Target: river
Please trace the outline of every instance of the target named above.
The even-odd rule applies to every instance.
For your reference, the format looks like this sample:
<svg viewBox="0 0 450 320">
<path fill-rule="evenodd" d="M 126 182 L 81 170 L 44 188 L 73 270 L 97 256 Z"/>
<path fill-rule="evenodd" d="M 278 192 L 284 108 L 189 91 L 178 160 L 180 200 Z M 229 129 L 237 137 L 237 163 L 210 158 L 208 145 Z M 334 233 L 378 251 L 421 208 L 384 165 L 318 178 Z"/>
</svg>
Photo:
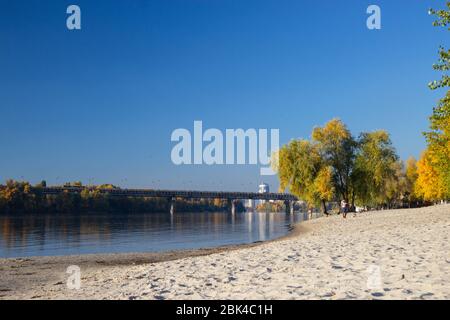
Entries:
<svg viewBox="0 0 450 320">
<path fill-rule="evenodd" d="M 306 219 L 306 215 L 302 213 L 291 215 L 283 213 L 237 213 L 233 215 L 224 212 L 210 213 L 177 213 L 172 216 L 168 213 L 100 214 L 66 214 L 0 215 L 0 258 L 13 257 L 73 255 L 96 253 L 153 252 L 187 249 L 207 248 L 228 245 L 242 244 L 269 240 L 283 236 L 287 234 L 291 225 Z"/>
</svg>

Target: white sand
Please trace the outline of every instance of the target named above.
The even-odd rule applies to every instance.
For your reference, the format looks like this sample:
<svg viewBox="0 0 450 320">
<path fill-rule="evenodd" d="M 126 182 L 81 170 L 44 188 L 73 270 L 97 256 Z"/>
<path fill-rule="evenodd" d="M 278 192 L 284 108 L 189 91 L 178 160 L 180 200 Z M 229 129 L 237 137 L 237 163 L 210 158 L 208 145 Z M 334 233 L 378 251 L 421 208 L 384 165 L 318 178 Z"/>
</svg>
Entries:
<svg viewBox="0 0 450 320">
<path fill-rule="evenodd" d="M 268 243 L 258 246 L 204 256 L 189 257 L 178 260 L 138 265 L 105 266 L 82 270 L 81 290 L 68 290 L 65 283 L 38 283 L 33 289 L 7 293 L 3 298 L 80 299 L 376 299 L 450 299 L 450 205 L 440 205 L 434 207 L 362 213 L 355 217 L 351 215 L 345 220 L 339 216 L 318 219 L 301 224 L 311 231 L 287 240 Z M 61 273 L 61 279 L 67 276 Z"/>
</svg>

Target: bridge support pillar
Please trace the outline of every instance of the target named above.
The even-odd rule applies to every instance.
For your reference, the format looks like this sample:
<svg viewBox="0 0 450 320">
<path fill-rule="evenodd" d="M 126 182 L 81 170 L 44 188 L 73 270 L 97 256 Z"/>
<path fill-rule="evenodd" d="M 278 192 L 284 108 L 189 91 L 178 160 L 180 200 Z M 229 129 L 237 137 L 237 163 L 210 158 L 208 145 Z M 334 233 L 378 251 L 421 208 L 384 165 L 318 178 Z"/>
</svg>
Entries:
<svg viewBox="0 0 450 320">
<path fill-rule="evenodd" d="M 176 199 L 172 197 L 168 199 L 170 213 L 172 216 L 175 212 L 175 209 Z"/>
<path fill-rule="evenodd" d="M 286 200 L 284 201 L 285 205 L 286 214 L 292 214 L 290 215 L 294 214 L 294 202 L 289 200 Z"/>
<path fill-rule="evenodd" d="M 229 199 L 227 200 L 228 204 L 228 208 L 229 208 L 231 214 L 234 215 L 236 212 L 236 201 L 238 200 Z"/>
</svg>

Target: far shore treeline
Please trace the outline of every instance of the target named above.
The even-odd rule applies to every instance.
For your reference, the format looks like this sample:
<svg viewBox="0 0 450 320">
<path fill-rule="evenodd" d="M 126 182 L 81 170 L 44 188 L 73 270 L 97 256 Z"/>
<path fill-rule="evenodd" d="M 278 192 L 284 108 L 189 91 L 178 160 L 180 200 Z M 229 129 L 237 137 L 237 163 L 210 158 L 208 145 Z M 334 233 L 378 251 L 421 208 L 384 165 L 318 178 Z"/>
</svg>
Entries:
<svg viewBox="0 0 450 320">
<path fill-rule="evenodd" d="M 386 208 L 434 203 L 450 199 L 450 90 L 450 77 L 447 73 L 450 69 L 450 50 L 441 46 L 439 50 L 439 58 L 433 69 L 442 73 L 441 79 L 429 83 L 430 90 L 443 89 L 448 91 L 434 109 L 430 121 L 430 131 L 425 133 L 427 147 L 418 162 L 412 157 L 405 162 L 400 161 L 387 131 L 363 132 L 356 139 L 341 120 L 333 119 L 324 126 L 314 128 L 310 140 L 294 140 L 281 148 L 274 158 L 274 165 L 279 169 L 280 191 L 289 191 L 308 203 L 310 207 L 322 206 L 324 213 L 327 209 L 327 202 L 344 200 L 354 209 L 356 205 L 373 208 Z M 450 1 L 446 1 L 446 9 L 435 10 L 430 8 L 430 14 L 436 16 L 433 26 L 445 28 L 450 31 Z"/>
<path fill-rule="evenodd" d="M 8 180 L 5 185 L 0 185 L 0 214 L 34 214 L 53 213 L 57 214 L 72 213 L 146 213 L 169 212 L 169 200 L 162 198 L 112 197 L 106 193 L 101 193 L 100 190 L 105 189 L 112 189 L 117 187 L 109 184 L 96 186 L 90 186 L 79 193 L 64 193 L 57 195 L 46 195 L 42 194 L 42 188 L 47 186 L 45 180 L 34 186 L 27 182 L 20 182 L 12 180 Z M 218 212 L 228 210 L 227 201 L 222 199 L 205 199 L 195 200 L 177 199 L 176 204 L 176 210 L 180 212 Z M 65 187 L 82 187 L 82 182 L 66 183 Z M 243 204 L 238 203 L 236 207 L 236 211 L 244 211 Z"/>
</svg>

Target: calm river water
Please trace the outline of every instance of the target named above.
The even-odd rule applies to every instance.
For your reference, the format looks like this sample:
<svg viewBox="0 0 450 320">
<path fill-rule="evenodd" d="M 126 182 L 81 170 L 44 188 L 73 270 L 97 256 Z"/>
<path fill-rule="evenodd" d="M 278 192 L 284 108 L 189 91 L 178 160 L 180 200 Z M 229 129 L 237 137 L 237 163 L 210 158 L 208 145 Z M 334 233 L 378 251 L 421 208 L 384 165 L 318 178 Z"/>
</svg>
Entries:
<svg viewBox="0 0 450 320">
<path fill-rule="evenodd" d="M 0 257 L 48 256 L 97 253 L 142 252 L 158 252 L 172 250 L 214 247 L 224 245 L 248 243 L 273 239 L 287 234 L 292 224 L 306 219 L 306 214 L 298 213 L 291 215 L 283 213 L 238 213 L 234 216 L 228 213 L 175 213 L 172 217 L 169 213 L 152 214 L 100 214 L 82 215 L 76 214 L 54 215 L 20 215 L 0 216 Z"/>
</svg>

